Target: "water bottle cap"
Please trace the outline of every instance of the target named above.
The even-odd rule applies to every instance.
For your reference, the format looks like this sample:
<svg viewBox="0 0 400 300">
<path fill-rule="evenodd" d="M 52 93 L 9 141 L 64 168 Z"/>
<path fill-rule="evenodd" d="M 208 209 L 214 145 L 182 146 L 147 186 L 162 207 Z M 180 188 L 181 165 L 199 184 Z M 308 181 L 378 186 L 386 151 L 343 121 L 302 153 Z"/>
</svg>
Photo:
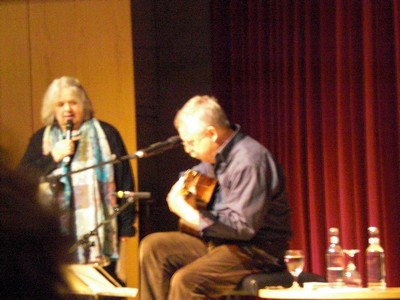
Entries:
<svg viewBox="0 0 400 300">
<path fill-rule="evenodd" d="M 370 226 L 368 229 L 368 230 L 370 233 L 374 233 L 378 234 L 379 232 L 378 228 L 373 226 Z"/>
<path fill-rule="evenodd" d="M 332 234 L 338 234 L 339 233 L 339 229 L 336 227 L 332 227 L 329 229 L 329 233 Z"/>
<path fill-rule="evenodd" d="M 379 241 L 379 231 L 377 227 L 369 227 L 368 230 L 370 239 L 371 238 L 378 238 Z"/>
</svg>

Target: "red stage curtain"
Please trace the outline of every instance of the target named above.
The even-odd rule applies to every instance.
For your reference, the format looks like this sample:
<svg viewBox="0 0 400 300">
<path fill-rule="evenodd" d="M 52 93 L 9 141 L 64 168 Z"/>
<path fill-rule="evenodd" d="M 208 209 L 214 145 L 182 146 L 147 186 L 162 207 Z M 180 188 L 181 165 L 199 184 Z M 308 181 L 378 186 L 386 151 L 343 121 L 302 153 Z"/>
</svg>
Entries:
<svg viewBox="0 0 400 300">
<path fill-rule="evenodd" d="M 356 262 L 365 279 L 365 250 L 368 238 L 367 226 L 376 226 L 380 229 L 382 244 L 386 252 L 387 286 L 400 286 L 400 225 L 399 165 L 400 101 L 400 1 L 342 0 L 333 1 L 323 0 L 220 1 L 211 1 L 213 42 L 213 92 L 220 100 L 233 122 L 240 123 L 244 131 L 261 141 L 278 157 L 286 172 L 288 191 L 292 207 L 294 236 L 290 247 L 304 249 L 307 254 L 307 270 L 325 275 L 325 253 L 328 243 L 327 232 L 329 227 L 340 227 L 342 247 L 360 249 Z"/>
</svg>

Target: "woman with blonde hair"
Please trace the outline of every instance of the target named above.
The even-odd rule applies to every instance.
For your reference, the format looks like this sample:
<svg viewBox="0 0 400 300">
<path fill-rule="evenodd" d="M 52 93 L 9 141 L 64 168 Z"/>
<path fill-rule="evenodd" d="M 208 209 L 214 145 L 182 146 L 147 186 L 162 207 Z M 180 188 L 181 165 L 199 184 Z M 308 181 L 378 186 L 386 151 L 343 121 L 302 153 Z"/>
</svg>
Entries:
<svg viewBox="0 0 400 300">
<path fill-rule="evenodd" d="M 65 76 L 53 80 L 44 95 L 41 113 L 41 119 L 45 126 L 34 133 L 30 140 L 28 147 L 20 163 L 19 168 L 34 174 L 36 178 L 46 178 L 50 175 L 61 175 L 67 172 L 88 168 L 85 172 L 75 172 L 72 176 L 61 176 L 59 181 L 61 188 L 54 193 L 52 204 L 56 206 L 60 215 L 61 229 L 65 234 L 73 237 L 76 242 L 112 214 L 118 202 L 115 196 L 115 190 L 134 190 L 132 170 L 128 161 L 124 161 L 119 164 L 105 164 L 100 167 L 92 168 L 88 167 L 104 162 L 111 161 L 113 157 L 120 157 L 126 155 L 126 149 L 118 130 L 111 125 L 95 118 L 92 104 L 85 90 L 77 78 Z M 74 254 L 76 261 L 81 263 L 94 262 L 105 259 L 115 262 L 118 258 L 118 252 L 119 238 L 134 236 L 133 224 L 135 216 L 134 209 L 131 205 L 119 215 L 117 220 L 113 219 L 110 223 L 100 227 L 98 231 L 89 238 L 90 251 L 80 246 Z"/>
</svg>

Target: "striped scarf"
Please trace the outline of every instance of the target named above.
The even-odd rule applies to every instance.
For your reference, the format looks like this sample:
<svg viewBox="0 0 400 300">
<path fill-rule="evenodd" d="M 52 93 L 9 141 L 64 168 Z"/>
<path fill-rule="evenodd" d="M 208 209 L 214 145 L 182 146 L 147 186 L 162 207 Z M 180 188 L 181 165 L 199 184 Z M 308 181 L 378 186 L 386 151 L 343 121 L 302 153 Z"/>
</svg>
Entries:
<svg viewBox="0 0 400 300">
<path fill-rule="evenodd" d="M 116 197 L 111 193 L 115 191 L 114 172 L 112 164 L 105 164 L 103 166 L 76 173 L 68 177 L 63 175 L 60 179 L 64 186 L 64 190 L 57 195 L 57 199 L 61 225 L 63 232 L 67 234 L 73 234 L 79 239 L 90 232 L 100 223 L 113 213 L 113 209 L 116 204 Z M 64 174 L 69 171 L 79 170 L 106 161 L 112 160 L 112 155 L 108 141 L 99 121 L 93 118 L 84 122 L 77 133 L 72 136 L 81 136 L 75 153 L 69 167 L 61 161 L 53 174 Z M 114 217 L 111 222 L 106 224 L 98 229 L 97 233 L 89 238 L 89 242 L 93 244 L 90 248 L 89 262 L 94 262 L 104 256 L 114 259 L 118 259 L 117 242 L 117 221 Z M 62 131 L 57 125 L 46 126 L 43 138 L 43 154 L 48 154 L 56 142 L 64 138 Z M 79 247 L 76 254 L 77 262 L 86 263 L 83 248 Z"/>
</svg>

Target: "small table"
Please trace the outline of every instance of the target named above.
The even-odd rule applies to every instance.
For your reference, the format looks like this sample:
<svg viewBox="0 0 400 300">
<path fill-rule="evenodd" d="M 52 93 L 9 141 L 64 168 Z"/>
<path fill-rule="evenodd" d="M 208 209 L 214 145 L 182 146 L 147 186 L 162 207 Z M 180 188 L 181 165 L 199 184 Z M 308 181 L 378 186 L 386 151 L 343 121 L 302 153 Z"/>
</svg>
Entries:
<svg viewBox="0 0 400 300">
<path fill-rule="evenodd" d="M 381 289 L 357 288 L 344 288 L 336 289 L 330 288 L 306 289 L 300 288 L 278 289 L 260 289 L 258 295 L 260 298 L 275 299 L 289 299 L 287 300 L 302 299 L 314 300 L 325 299 L 361 299 L 366 300 L 389 299 L 396 299 L 400 300 L 400 287 L 395 287 L 391 288 Z"/>
</svg>

